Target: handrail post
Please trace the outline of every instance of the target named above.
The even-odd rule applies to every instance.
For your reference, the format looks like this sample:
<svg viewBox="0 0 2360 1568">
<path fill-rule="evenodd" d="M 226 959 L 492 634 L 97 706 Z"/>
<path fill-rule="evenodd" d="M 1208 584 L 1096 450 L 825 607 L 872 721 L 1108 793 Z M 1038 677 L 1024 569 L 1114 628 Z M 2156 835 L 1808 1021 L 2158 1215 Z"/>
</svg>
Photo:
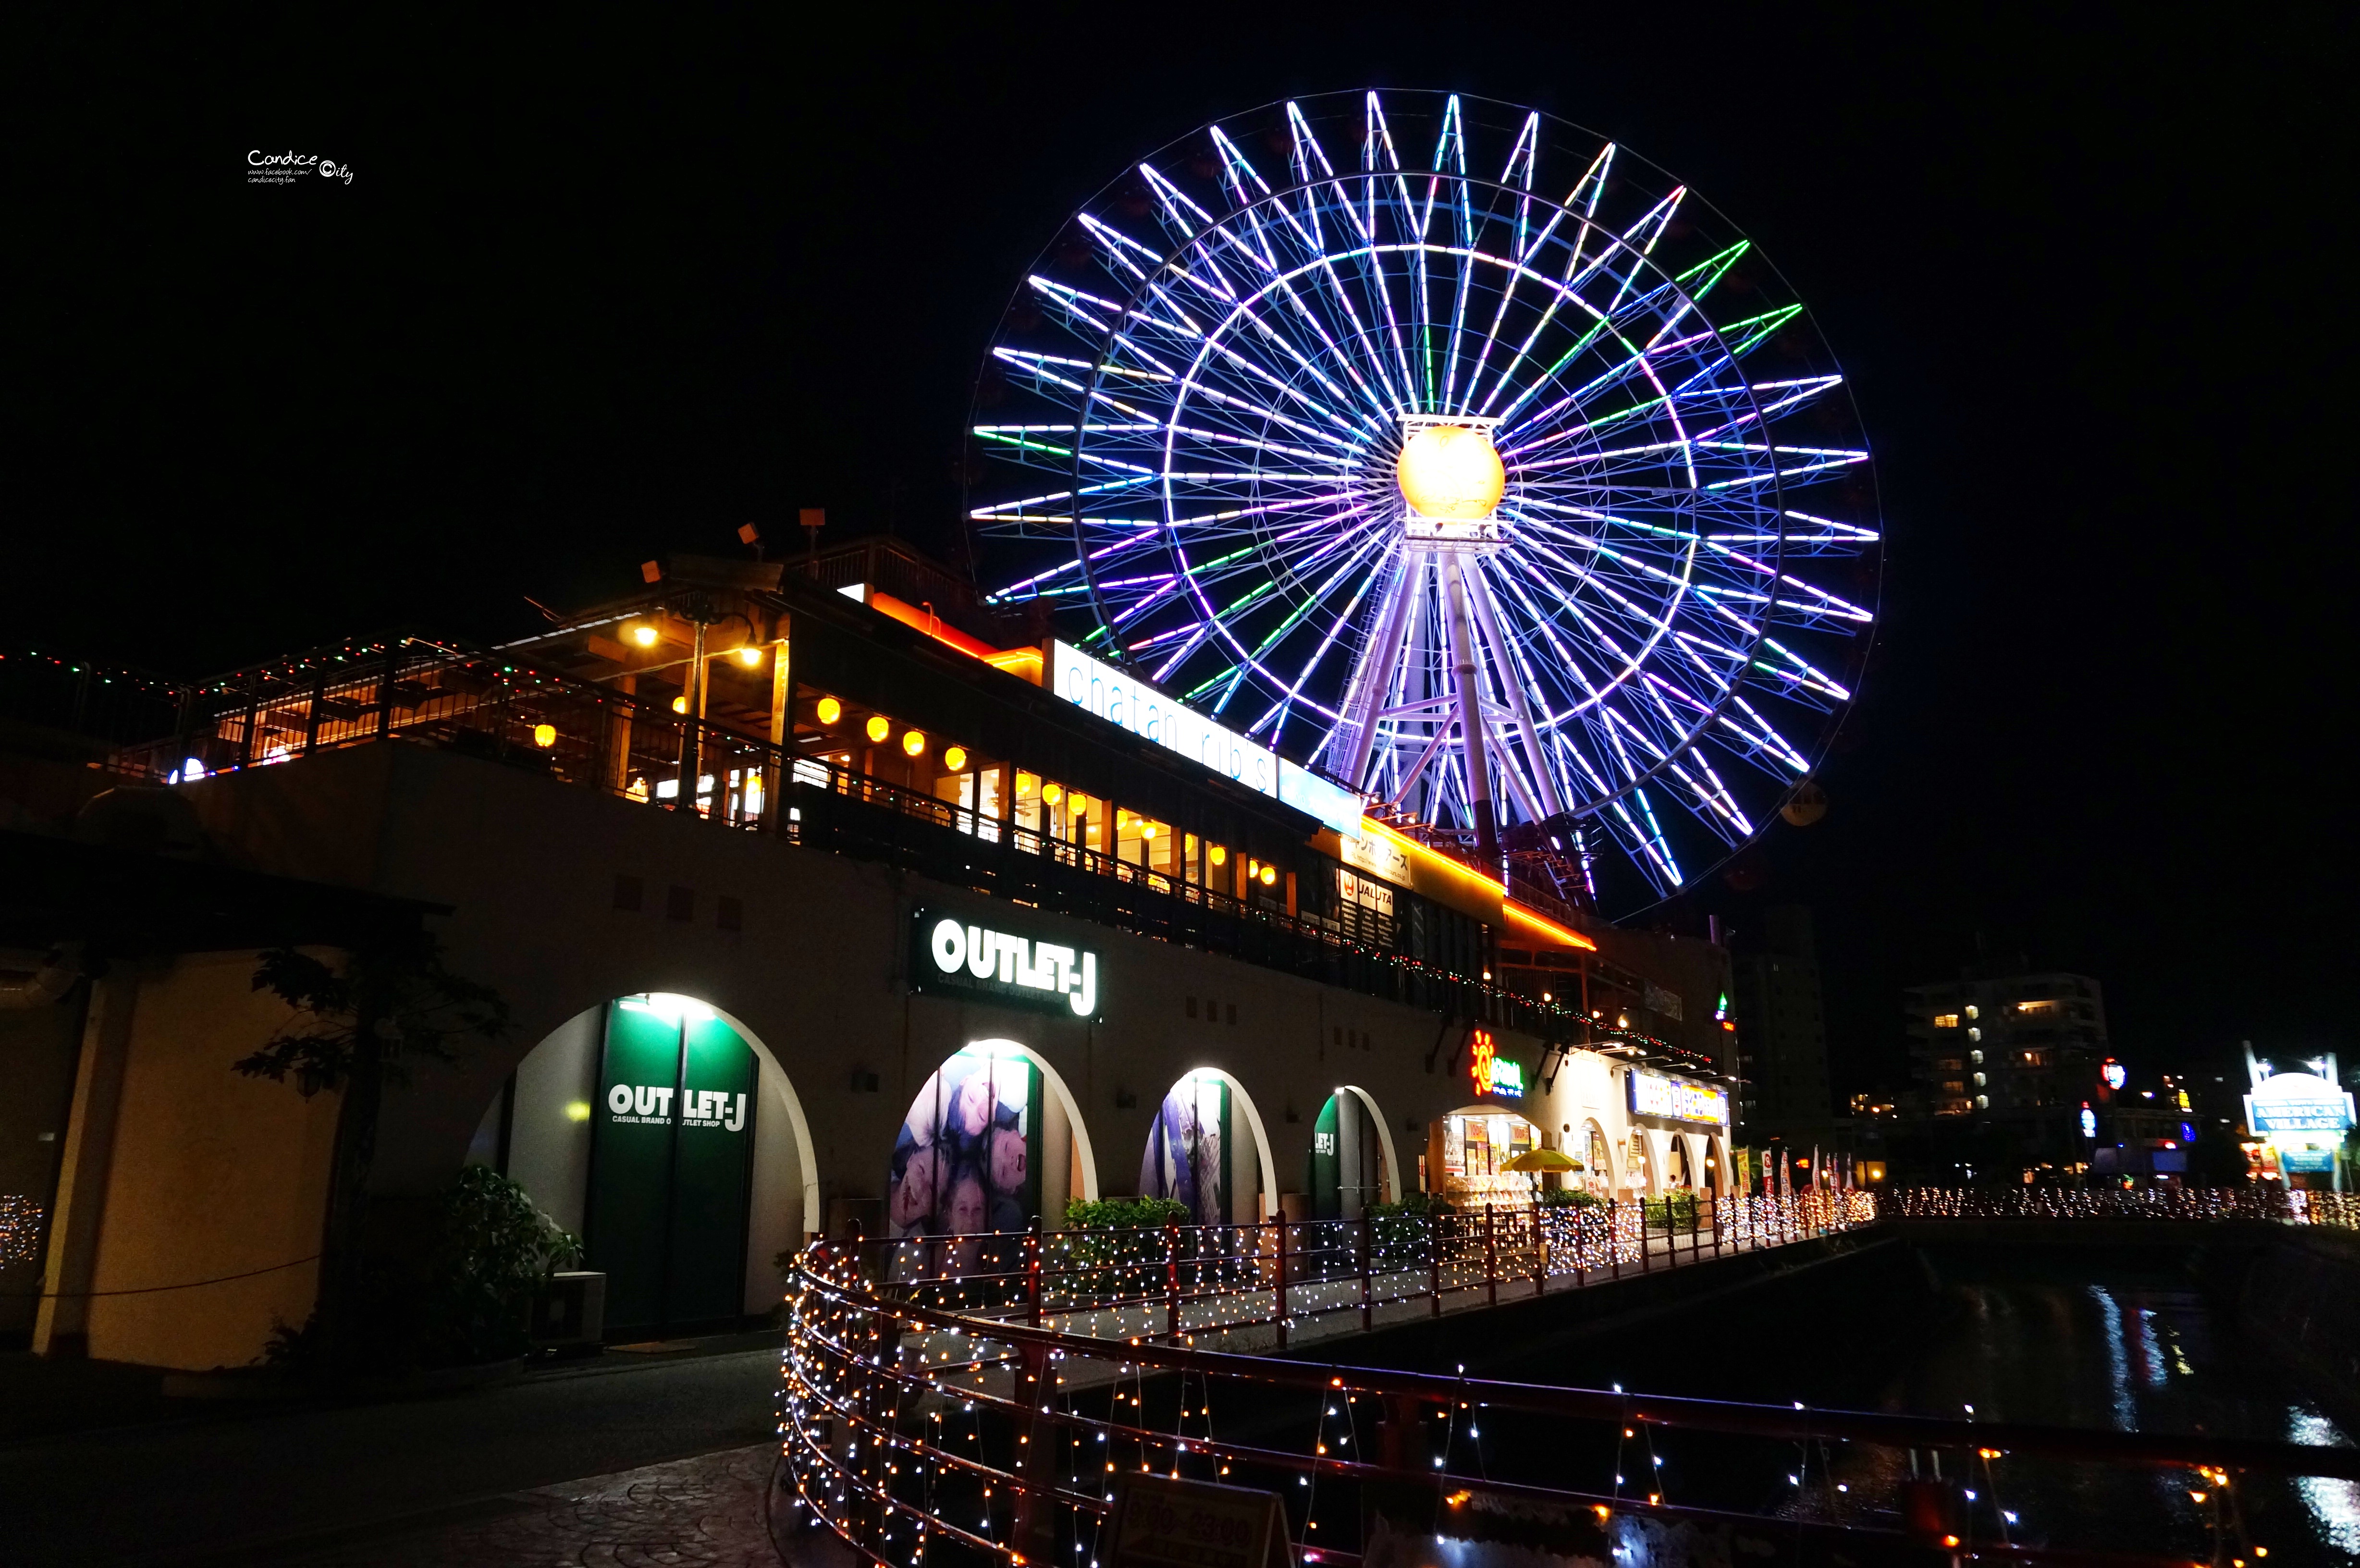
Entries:
<svg viewBox="0 0 2360 1568">
<path fill-rule="evenodd" d="M 1365 1332 L 1372 1327 L 1371 1279 L 1373 1248 L 1372 1220 L 1364 1203 L 1360 1222 L 1360 1284 L 1361 1325 Z"/>
<path fill-rule="evenodd" d="M 1283 1351 L 1288 1345 L 1289 1286 L 1288 1272 L 1287 1221 L 1282 1205 L 1275 1216 L 1277 1250 L 1275 1311 L 1276 1345 Z"/>
<path fill-rule="evenodd" d="M 1496 1306 L 1498 1277 L 1495 1215 L 1497 1204 L 1485 1204 L 1484 1237 L 1486 1266 L 1486 1283 L 1490 1305 Z"/>
<path fill-rule="evenodd" d="M 1179 1331 L 1180 1315 L 1179 1294 L 1179 1229 L 1176 1220 L 1167 1220 L 1165 1228 L 1167 1244 L 1166 1279 L 1167 1336 L 1176 1340 Z"/>
<path fill-rule="evenodd" d="M 1643 1193 L 1636 1201 L 1640 1222 L 1639 1250 L 1643 1274 L 1650 1272 L 1652 1267 L 1648 1234 L 1648 1218 L 1645 1206 L 1646 1199 Z"/>
<path fill-rule="evenodd" d="M 1532 1227 L 1534 1252 L 1534 1280 L 1536 1297 L 1546 1294 L 1547 1268 L 1546 1243 L 1543 1226 L 1543 1210 L 1536 1194 L 1532 1210 Z"/>
<path fill-rule="evenodd" d="M 1041 1324 L 1043 1288 L 1043 1239 L 1041 1215 L 1032 1216 L 1030 1235 L 1027 1239 L 1026 1290 L 1027 1294 L 1027 1323 L 1036 1328 Z"/>
<path fill-rule="evenodd" d="M 1439 1318 L 1442 1311 L 1442 1215 L 1430 1207 L 1426 1214 L 1429 1246 L 1431 1317 Z"/>
</svg>

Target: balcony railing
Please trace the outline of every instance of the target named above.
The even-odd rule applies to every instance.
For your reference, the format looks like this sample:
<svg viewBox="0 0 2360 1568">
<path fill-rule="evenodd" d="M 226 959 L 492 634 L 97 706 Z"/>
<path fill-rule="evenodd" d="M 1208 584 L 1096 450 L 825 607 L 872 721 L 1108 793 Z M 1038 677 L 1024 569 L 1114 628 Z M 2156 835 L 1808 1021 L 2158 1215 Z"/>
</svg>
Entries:
<svg viewBox="0 0 2360 1568">
<path fill-rule="evenodd" d="M 630 694 L 532 666 L 510 656 L 414 638 L 314 652 L 270 671 L 216 685 L 190 702 L 180 735 L 120 750 L 113 766 L 131 777 L 164 781 L 274 766 L 325 751 L 390 739 L 436 746 L 740 831 L 769 832 L 810 847 L 901 866 L 952 885 L 1306 976 L 1360 993 L 1568 1043 L 1621 1043 L 1624 1031 L 1594 1024 L 1570 1005 L 1547 1002 L 1387 945 L 1365 924 L 1273 909 L 680 713 Z M 1632 1036 L 1653 1055 L 1672 1049 Z"/>
</svg>

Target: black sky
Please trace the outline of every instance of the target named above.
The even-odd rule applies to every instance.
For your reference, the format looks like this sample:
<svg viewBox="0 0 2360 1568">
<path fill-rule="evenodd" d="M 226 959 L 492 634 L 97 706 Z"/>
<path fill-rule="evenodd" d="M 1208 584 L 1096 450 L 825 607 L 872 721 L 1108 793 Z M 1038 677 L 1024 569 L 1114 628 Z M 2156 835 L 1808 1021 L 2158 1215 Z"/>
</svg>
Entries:
<svg viewBox="0 0 2360 1568">
<path fill-rule="evenodd" d="M 7 300 L 6 637 L 188 674 L 400 622 L 490 637 L 533 624 L 525 598 L 579 603 L 629 586 L 637 561 L 672 550 L 723 550 L 748 519 L 785 536 L 797 506 L 826 506 L 837 535 L 892 527 L 938 552 L 956 550 L 954 470 L 974 367 L 1022 268 L 1080 200 L 1137 156 L 1210 118 L 1283 95 L 1366 85 L 1444 87 L 1538 106 L 1612 136 L 1692 184 L 1761 244 L 1802 294 L 1849 373 L 1876 454 L 1889 538 L 1884 643 L 1827 783 L 1827 821 L 1774 835 L 1759 895 L 1712 885 L 1679 913 L 1747 922 L 1765 899 L 1808 901 L 1819 920 L 1840 1087 L 1897 1077 L 1896 986 L 1949 974 L 1984 948 L 2101 977 L 2122 1054 L 2154 1066 L 2234 1046 L 2354 1050 L 2351 593 L 2360 576 L 2351 493 L 2350 30 L 2329 8 L 2125 8 L 1597 7 L 1593 6 L 888 8 L 759 28 L 603 17 L 494 36 L 474 23 L 63 7 L 18 16 L 8 118 L 17 287 Z M 248 187 L 254 147 L 327 156 L 354 180 Z"/>
</svg>

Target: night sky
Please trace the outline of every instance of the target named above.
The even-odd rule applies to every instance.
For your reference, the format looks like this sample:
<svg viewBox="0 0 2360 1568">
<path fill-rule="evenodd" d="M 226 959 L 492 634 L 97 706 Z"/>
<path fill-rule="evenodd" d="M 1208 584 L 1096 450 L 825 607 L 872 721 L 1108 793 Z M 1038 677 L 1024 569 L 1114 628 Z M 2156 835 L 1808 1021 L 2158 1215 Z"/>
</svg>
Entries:
<svg viewBox="0 0 2360 1568">
<path fill-rule="evenodd" d="M 637 583 L 636 562 L 672 550 L 728 551 L 746 520 L 787 542 L 796 506 L 825 506 L 833 539 L 887 528 L 957 560 L 956 466 L 974 370 L 1015 283 L 1071 209 L 1134 158 L 1213 117 L 1285 95 L 1368 85 L 1451 89 L 1538 106 L 1613 137 L 1688 182 L 1754 238 L 1798 289 L 1849 373 L 1876 457 L 1889 540 L 1882 645 L 1825 781 L 1833 809 L 1819 826 L 1771 835 L 1763 888 L 1743 898 L 1717 879 L 1665 918 L 1747 924 L 1764 901 L 1808 902 L 1819 920 L 1839 1091 L 1901 1081 L 1897 987 L 2014 954 L 2103 980 L 2118 1051 L 2140 1069 L 2224 1057 L 2243 1037 L 2285 1053 L 2353 1048 L 2352 590 L 2360 580 L 2350 485 L 2349 87 L 2353 40 L 2326 7 L 2077 8 L 2071 25 L 1947 9 L 1940 26 L 1866 8 L 1546 6 L 1313 12 L 1302 6 L 970 9 L 871 31 L 560 30 L 497 38 L 463 25 L 380 31 L 253 11 L 214 31 L 180 12 L 101 22 L 76 7 L 16 23 L 12 257 L 26 273 L 8 302 L 7 640 L 187 674 L 396 624 L 492 637 Z M 249 187 L 252 147 L 331 157 L 355 178 Z"/>
</svg>

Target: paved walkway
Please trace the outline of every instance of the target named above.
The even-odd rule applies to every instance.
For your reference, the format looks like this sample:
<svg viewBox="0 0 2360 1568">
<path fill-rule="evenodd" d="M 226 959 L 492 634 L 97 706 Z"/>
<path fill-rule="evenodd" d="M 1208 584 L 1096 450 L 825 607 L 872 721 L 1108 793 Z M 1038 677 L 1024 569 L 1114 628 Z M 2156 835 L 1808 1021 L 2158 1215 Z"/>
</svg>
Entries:
<svg viewBox="0 0 2360 1568">
<path fill-rule="evenodd" d="M 397 1543 L 498 1524 L 562 1507 L 563 1495 L 606 1496 L 617 1484 L 678 1463 L 705 1467 L 772 1441 L 778 1353 L 771 1349 L 656 1357 L 608 1356 L 473 1393 L 371 1405 L 308 1405 L 291 1409 L 220 1409 L 193 1418 L 82 1432 L 0 1446 L 0 1563 L 170 1564 L 379 1561 L 366 1554 Z M 681 1520 L 700 1509 L 694 1487 L 709 1486 L 722 1508 L 725 1483 L 694 1467 L 623 1497 L 680 1542 L 660 1550 L 624 1543 L 606 1557 L 551 1555 L 541 1548 L 475 1559 L 491 1563 L 735 1562 L 734 1558 L 661 1555 L 700 1536 Z M 576 1518 L 585 1551 L 598 1539 L 586 1519 L 626 1505 L 611 1498 Z"/>
<path fill-rule="evenodd" d="M 776 1444 L 768 1443 L 518 1493 L 495 1499 L 482 1517 L 377 1536 L 369 1541 L 275 1559 L 294 1568 L 636 1568 L 642 1564 L 689 1564 L 725 1568 L 778 1568 L 781 1559 L 773 1545 L 764 1507 L 777 1456 Z M 792 1524 L 793 1509 L 781 1504 L 778 1526 L 807 1557 L 825 1543 L 806 1541 Z"/>
</svg>

